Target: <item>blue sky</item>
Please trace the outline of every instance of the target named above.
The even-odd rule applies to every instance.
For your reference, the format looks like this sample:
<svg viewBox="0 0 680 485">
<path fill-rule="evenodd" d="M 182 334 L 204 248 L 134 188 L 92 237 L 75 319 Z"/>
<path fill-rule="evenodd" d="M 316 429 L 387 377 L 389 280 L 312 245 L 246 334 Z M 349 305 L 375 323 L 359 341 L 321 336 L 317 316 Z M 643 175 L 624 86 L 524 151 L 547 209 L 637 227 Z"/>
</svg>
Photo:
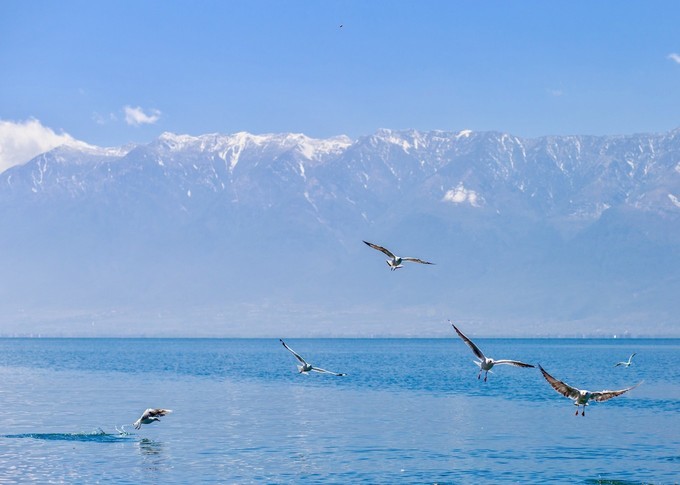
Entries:
<svg viewBox="0 0 680 485">
<path fill-rule="evenodd" d="M 552 134 L 623 134 L 667 131 L 680 126 L 680 2 L 569 1 L 404 2 L 392 1 L 62 1 L 2 0 L 0 10 L 0 170 L 22 158 L 25 145 L 37 151 L 60 141 L 75 139 L 106 147 L 150 141 L 164 131 L 190 134 L 248 132 L 256 133 L 301 132 L 313 137 L 368 135 L 379 128 L 431 130 L 497 130 L 528 137 Z"/>
</svg>

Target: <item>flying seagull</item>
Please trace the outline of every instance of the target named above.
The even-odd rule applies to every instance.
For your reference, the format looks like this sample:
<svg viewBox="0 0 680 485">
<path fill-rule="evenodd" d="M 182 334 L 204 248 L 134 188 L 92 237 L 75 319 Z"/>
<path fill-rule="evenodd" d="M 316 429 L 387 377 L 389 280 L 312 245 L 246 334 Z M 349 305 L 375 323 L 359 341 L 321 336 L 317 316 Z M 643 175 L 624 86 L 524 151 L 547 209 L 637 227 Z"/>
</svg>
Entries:
<svg viewBox="0 0 680 485">
<path fill-rule="evenodd" d="M 615 363 L 615 367 L 619 366 L 623 366 L 628 367 L 632 364 L 632 360 L 636 353 L 632 353 L 634 354 L 631 354 L 627 362 L 620 362 L 616 364 Z"/>
<path fill-rule="evenodd" d="M 477 357 L 480 361 L 472 361 L 481 368 L 478 375 L 478 379 L 480 379 L 482 371 L 485 371 L 485 376 L 484 381 L 486 382 L 490 370 L 496 365 L 504 364 L 528 368 L 532 368 L 536 367 L 533 365 L 514 360 L 495 360 L 485 356 L 481 350 L 452 323 L 453 328 L 463 341 L 464 341 Z"/>
<path fill-rule="evenodd" d="M 140 429 L 142 424 L 149 424 L 155 421 L 160 421 L 160 418 L 173 411 L 172 410 L 156 408 L 150 408 L 145 410 L 139 419 L 133 424 L 136 429 Z"/>
<path fill-rule="evenodd" d="M 539 368 L 544 377 L 555 390 L 564 396 L 574 400 L 574 404 L 577 408 L 575 415 L 579 414 L 579 406 L 584 406 L 581 415 L 585 416 L 585 406 L 587 406 L 589 400 L 600 402 L 605 401 L 618 396 L 638 386 L 640 383 L 628 388 L 620 390 L 605 390 L 597 392 L 592 392 L 575 388 L 561 381 L 556 379 L 549 374 L 539 365 Z"/>
<path fill-rule="evenodd" d="M 338 373 L 326 370 L 321 368 L 315 367 L 310 364 L 302 357 L 288 346 L 281 338 L 280 341 L 285 348 L 292 353 L 301 364 L 297 366 L 299 373 L 306 374 L 311 371 L 311 372 L 315 372 L 335 375 L 336 376 L 345 376 L 345 373 Z"/>
<path fill-rule="evenodd" d="M 367 245 L 372 248 L 382 252 L 390 258 L 386 262 L 390 268 L 391 271 L 395 271 L 395 270 L 403 267 L 402 262 L 413 262 L 422 264 L 433 265 L 433 263 L 416 258 L 410 257 L 400 257 L 395 255 L 387 249 L 381 246 L 366 241 L 362 241 Z"/>
</svg>

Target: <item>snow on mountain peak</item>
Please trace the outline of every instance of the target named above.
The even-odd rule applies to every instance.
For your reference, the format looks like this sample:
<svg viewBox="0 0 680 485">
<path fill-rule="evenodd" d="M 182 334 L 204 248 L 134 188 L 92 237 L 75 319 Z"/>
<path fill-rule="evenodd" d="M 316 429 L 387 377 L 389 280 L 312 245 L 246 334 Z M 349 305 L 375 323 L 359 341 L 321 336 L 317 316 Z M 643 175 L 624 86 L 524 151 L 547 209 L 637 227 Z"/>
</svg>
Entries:
<svg viewBox="0 0 680 485">
<path fill-rule="evenodd" d="M 165 132 L 158 138 L 158 142 L 165 148 L 175 153 L 194 150 L 202 153 L 210 151 L 225 162 L 230 173 L 234 171 L 246 150 L 254 149 L 261 154 L 268 153 L 273 156 L 289 151 L 299 153 L 303 159 L 310 161 L 318 161 L 330 155 L 339 154 L 353 143 L 349 137 L 343 135 L 325 139 L 315 139 L 299 133 L 266 134 L 258 135 L 243 131 L 231 134 L 208 134 L 199 136 L 181 135 Z"/>
</svg>

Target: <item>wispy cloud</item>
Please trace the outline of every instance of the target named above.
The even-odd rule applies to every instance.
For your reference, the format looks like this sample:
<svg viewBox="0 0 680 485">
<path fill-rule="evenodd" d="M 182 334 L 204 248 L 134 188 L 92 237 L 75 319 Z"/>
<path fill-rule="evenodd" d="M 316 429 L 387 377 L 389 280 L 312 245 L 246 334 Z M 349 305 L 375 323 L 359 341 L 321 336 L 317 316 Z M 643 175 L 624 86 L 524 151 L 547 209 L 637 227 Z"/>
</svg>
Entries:
<svg viewBox="0 0 680 485">
<path fill-rule="evenodd" d="M 21 164 L 40 154 L 62 145 L 81 145 L 82 143 L 65 133 L 57 134 L 51 129 L 42 125 L 40 121 L 34 119 L 21 122 L 6 121 L 0 120 L 0 173 L 13 166 Z"/>
<path fill-rule="evenodd" d="M 560 89 L 548 88 L 547 91 L 549 95 L 556 97 L 560 97 L 564 95 L 564 92 Z"/>
<path fill-rule="evenodd" d="M 671 53 L 666 57 L 669 59 L 678 64 L 680 64 L 680 54 L 676 53 Z"/>
<path fill-rule="evenodd" d="M 161 113 L 158 109 L 152 109 L 147 113 L 140 107 L 124 106 L 125 120 L 128 125 L 137 126 L 144 124 L 155 124 L 160 119 Z"/>
<path fill-rule="evenodd" d="M 114 113 L 110 113 L 107 115 L 103 115 L 95 111 L 92 115 L 92 120 L 96 123 L 100 125 L 104 125 L 110 123 L 110 122 L 114 122 L 118 119 Z"/>
</svg>

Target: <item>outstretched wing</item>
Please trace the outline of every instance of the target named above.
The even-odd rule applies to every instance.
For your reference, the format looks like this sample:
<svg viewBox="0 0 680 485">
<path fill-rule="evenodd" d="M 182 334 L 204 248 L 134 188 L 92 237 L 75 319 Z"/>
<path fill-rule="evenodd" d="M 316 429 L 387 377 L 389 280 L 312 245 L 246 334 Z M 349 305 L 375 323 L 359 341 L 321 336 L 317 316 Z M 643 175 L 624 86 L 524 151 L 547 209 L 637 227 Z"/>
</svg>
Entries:
<svg viewBox="0 0 680 485">
<path fill-rule="evenodd" d="M 144 417 L 161 417 L 166 415 L 167 414 L 173 412 L 171 411 L 173 410 L 156 408 L 157 409 L 147 409 L 144 414 L 147 415 Z"/>
<path fill-rule="evenodd" d="M 312 367 L 311 371 L 320 373 L 331 374 L 337 376 L 346 376 L 346 374 L 344 373 L 338 373 L 330 371 L 320 368 L 316 367 Z"/>
<path fill-rule="evenodd" d="M 564 396 L 572 399 L 576 399 L 580 394 L 578 389 L 571 386 L 561 381 L 554 378 L 542 368 L 539 363 L 539 367 L 544 377 L 553 388 L 558 392 Z"/>
<path fill-rule="evenodd" d="M 591 394 L 591 399 L 598 402 L 605 401 L 618 396 L 627 392 L 637 387 L 640 383 L 628 388 L 620 390 L 606 390 L 595 392 Z"/>
<path fill-rule="evenodd" d="M 394 254 L 387 249 L 381 246 L 368 242 L 364 240 L 363 242 L 372 248 L 382 252 L 392 259 L 395 259 L 396 257 Z"/>
<path fill-rule="evenodd" d="M 449 320 L 453 327 L 456 332 L 459 336 L 468 346 L 479 359 L 484 360 L 486 359 L 484 355 L 480 349 L 467 337 Z"/>
<path fill-rule="evenodd" d="M 629 359 L 625 362 L 620 362 L 616 364 L 615 363 L 615 367 L 620 366 L 625 366 L 627 367 L 631 365 L 632 364 L 632 360 L 636 353 L 634 353 L 630 355 Z"/>
<path fill-rule="evenodd" d="M 512 365 L 514 366 L 528 368 L 534 368 L 535 366 L 530 364 L 524 363 L 520 361 L 510 360 L 495 360 L 494 363 L 495 365 L 502 364 Z"/>
<path fill-rule="evenodd" d="M 422 260 L 417 258 L 407 257 L 403 257 L 402 260 L 403 261 L 415 262 L 416 263 L 431 265 L 434 265 L 435 263 L 430 262 Z"/>
<path fill-rule="evenodd" d="M 281 339 L 280 340 L 280 341 L 284 347 L 294 355 L 302 364 L 307 365 L 308 365 L 306 361 L 297 353 L 293 350 Z"/>
</svg>

